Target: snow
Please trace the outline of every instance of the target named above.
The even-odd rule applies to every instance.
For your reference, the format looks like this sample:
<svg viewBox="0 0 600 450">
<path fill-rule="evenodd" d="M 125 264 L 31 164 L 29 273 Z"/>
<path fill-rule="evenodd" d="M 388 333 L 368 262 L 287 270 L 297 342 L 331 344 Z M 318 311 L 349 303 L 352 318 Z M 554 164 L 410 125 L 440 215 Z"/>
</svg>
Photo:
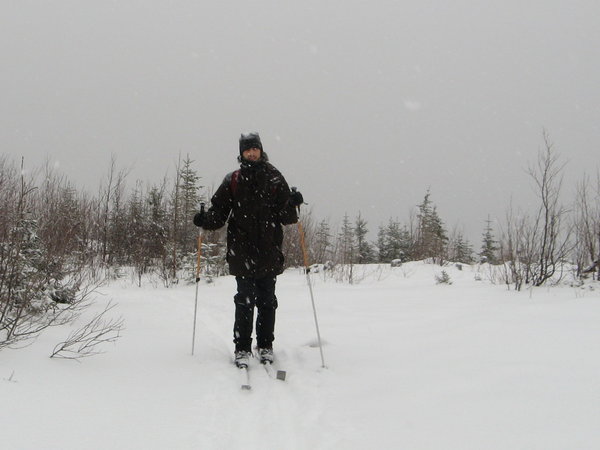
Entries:
<svg viewBox="0 0 600 450">
<path fill-rule="evenodd" d="M 224 277 L 199 287 L 195 355 L 191 351 L 195 285 L 165 289 L 148 284 L 140 289 L 128 280 L 119 280 L 104 288 L 93 309 L 99 313 L 110 300 L 118 304 L 110 313 L 123 316 L 126 328 L 120 340 L 105 347 L 106 353 L 77 362 L 47 358 L 56 343 L 65 338 L 73 327 L 52 328 L 26 349 L 0 351 L 1 449 L 339 449 L 600 449 L 600 286 L 590 281 L 585 289 L 561 286 L 515 292 L 487 281 L 486 272 L 476 267 L 441 267 L 415 262 L 396 268 L 369 266 L 354 268 L 361 283 L 350 285 L 323 279 L 322 272 L 312 275 L 326 368 L 322 368 L 306 276 L 294 269 L 277 278 L 279 303 L 275 353 L 280 368 L 287 371 L 287 381 L 272 380 L 254 359 L 251 364 L 252 391 L 241 391 L 239 374 L 232 364 L 233 277 Z M 435 278 L 444 269 L 450 276 L 453 285 L 436 284 Z"/>
</svg>

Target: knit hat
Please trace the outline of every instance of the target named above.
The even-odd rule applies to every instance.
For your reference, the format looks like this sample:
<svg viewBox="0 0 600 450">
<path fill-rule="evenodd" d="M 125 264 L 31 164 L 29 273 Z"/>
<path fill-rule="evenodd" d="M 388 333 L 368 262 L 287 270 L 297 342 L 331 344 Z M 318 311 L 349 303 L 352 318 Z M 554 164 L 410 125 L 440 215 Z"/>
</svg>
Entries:
<svg viewBox="0 0 600 450">
<path fill-rule="evenodd" d="M 250 133 L 241 135 L 239 141 L 240 157 L 243 153 L 243 152 L 251 148 L 256 148 L 260 149 L 262 154 L 263 149 L 259 134 L 255 132 Z"/>
</svg>

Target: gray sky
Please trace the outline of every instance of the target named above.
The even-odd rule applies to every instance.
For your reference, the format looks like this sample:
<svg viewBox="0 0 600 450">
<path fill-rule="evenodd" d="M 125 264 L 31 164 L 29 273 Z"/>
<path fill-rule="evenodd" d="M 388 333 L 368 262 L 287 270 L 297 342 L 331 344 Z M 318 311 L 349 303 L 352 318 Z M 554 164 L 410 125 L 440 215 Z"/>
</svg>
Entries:
<svg viewBox="0 0 600 450">
<path fill-rule="evenodd" d="M 116 155 L 119 167 L 133 167 L 129 180 L 159 181 L 167 171 L 172 176 L 178 153 L 191 155 L 206 186 L 219 183 L 225 174 L 235 168 L 239 133 L 258 130 L 272 162 L 301 190 L 317 217 L 337 222 L 346 211 L 353 217 L 361 210 L 373 232 L 391 217 L 407 221 L 409 208 L 421 202 L 428 188 L 448 228 L 460 224 L 477 249 L 487 214 L 501 219 L 511 199 L 518 206 L 532 195 L 525 169 L 543 145 L 542 131 L 545 127 L 559 152 L 569 161 L 567 181 L 578 180 L 585 170 L 596 173 L 600 138 L 600 1 L 529 0 L 493 2 L 470 0 L 408 0 L 404 1 L 306 0 L 301 2 L 224 0 L 220 2 L 127 0 L 109 1 L 18 1 L 0 0 L 0 86 L 0 143 L 3 155 L 25 156 L 28 167 L 39 167 L 47 157 L 74 183 L 95 190 L 108 168 L 111 154 Z"/>
</svg>

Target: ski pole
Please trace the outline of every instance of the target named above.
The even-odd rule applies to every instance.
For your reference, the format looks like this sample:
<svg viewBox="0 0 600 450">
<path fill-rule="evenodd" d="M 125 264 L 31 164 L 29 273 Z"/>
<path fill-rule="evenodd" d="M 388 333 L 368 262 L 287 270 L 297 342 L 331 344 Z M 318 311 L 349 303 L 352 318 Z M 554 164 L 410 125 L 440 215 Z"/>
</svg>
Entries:
<svg viewBox="0 0 600 450">
<path fill-rule="evenodd" d="M 195 341 L 196 327 L 197 309 L 198 299 L 198 292 L 200 277 L 201 250 L 202 248 L 202 229 L 200 226 L 199 228 L 197 240 L 197 254 L 196 277 L 195 299 L 194 312 L 193 329 L 192 344 L 192 348 L 191 353 L 193 357 L 194 354 Z M 200 203 L 200 214 L 204 213 L 204 203 Z"/>
<path fill-rule="evenodd" d="M 310 294 L 313 312 L 314 319 L 316 330 L 322 365 L 322 368 L 325 368 L 325 364 L 322 344 L 318 322 L 317 314 L 314 297 L 309 271 L 309 264 L 308 253 L 306 247 L 304 231 L 300 219 L 298 221 L 298 229 L 303 257 L 306 276 Z M 292 191 L 295 192 L 296 188 L 292 187 Z M 298 212 L 300 212 L 300 206 L 298 206 Z"/>
</svg>

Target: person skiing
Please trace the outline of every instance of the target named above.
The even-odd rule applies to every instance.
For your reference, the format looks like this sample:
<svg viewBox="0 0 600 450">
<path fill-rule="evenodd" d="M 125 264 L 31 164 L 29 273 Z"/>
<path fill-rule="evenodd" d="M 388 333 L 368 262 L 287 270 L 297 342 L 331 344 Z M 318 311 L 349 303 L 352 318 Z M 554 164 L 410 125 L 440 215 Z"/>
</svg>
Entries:
<svg viewBox="0 0 600 450">
<path fill-rule="evenodd" d="M 235 309 L 234 328 L 235 362 L 238 367 L 247 367 L 251 354 L 254 308 L 257 308 L 256 339 L 260 363 L 273 363 L 273 347 L 276 309 L 278 305 L 275 293 L 276 277 L 283 272 L 284 258 L 282 251 L 283 232 L 282 225 L 297 223 L 298 219 L 297 207 L 303 203 L 302 193 L 295 190 L 291 191 L 283 175 L 270 163 L 258 133 L 241 134 L 239 141 L 239 157 L 240 169 L 226 175 L 223 181 L 211 199 L 211 206 L 208 210 L 195 213 L 193 224 L 206 230 L 216 230 L 227 224 L 227 259 L 230 274 L 236 276 L 237 292 L 234 297 Z"/>
</svg>

